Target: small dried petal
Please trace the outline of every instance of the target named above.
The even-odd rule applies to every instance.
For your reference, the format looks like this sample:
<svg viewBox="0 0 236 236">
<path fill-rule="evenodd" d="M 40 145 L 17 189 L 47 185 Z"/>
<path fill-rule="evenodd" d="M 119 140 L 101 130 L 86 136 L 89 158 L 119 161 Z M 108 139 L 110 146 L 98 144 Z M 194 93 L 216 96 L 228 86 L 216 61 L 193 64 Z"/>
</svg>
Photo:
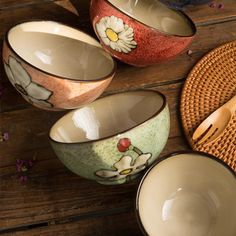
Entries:
<svg viewBox="0 0 236 236">
<path fill-rule="evenodd" d="M 218 6 L 219 9 L 224 9 L 224 4 L 222 3 L 221 2 Z"/>
<path fill-rule="evenodd" d="M 33 162 L 34 161 L 30 160 L 28 162 L 29 167 L 32 167 L 33 166 Z"/>
<path fill-rule="evenodd" d="M 23 176 L 19 176 L 21 177 L 19 178 L 22 183 L 26 182 L 28 179 L 28 177 L 24 175 L 21 175 Z"/>
<path fill-rule="evenodd" d="M 209 5 L 209 7 L 214 8 L 216 7 L 216 3 L 215 2 L 211 2 Z"/>
<path fill-rule="evenodd" d="M 3 140 L 5 141 L 9 140 L 9 133 L 7 132 L 6 131 L 3 135 Z"/>
<path fill-rule="evenodd" d="M 33 161 L 31 160 L 23 160 L 17 159 L 16 162 L 16 167 L 18 172 L 26 172 L 31 169 L 33 165 Z"/>
<path fill-rule="evenodd" d="M 187 55 L 190 55 L 194 52 L 192 50 L 188 50 L 187 53 Z"/>
<path fill-rule="evenodd" d="M 21 165 L 16 164 L 18 165 L 16 165 L 17 171 L 17 172 L 21 172 Z"/>
</svg>

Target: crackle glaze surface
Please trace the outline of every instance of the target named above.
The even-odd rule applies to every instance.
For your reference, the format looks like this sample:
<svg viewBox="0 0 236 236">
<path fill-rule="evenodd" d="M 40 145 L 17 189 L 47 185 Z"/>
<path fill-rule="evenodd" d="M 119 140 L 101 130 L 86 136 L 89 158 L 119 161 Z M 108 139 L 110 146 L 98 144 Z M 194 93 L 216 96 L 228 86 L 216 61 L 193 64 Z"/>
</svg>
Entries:
<svg viewBox="0 0 236 236">
<path fill-rule="evenodd" d="M 104 48 L 108 51 L 115 57 L 122 61 L 135 66 L 145 66 L 157 63 L 168 59 L 175 56 L 183 51 L 191 42 L 194 36 L 195 30 L 193 25 L 193 32 L 191 36 L 177 36 L 162 32 L 158 30 L 141 23 L 119 10 L 107 1 L 101 0 L 92 0 L 91 3 L 90 13 L 92 22 L 94 29 Z"/>
<path fill-rule="evenodd" d="M 79 143 L 60 143 L 56 142 L 51 139 L 51 144 L 55 152 L 61 161 L 73 172 L 81 176 L 98 182 L 102 184 L 110 185 L 121 184 L 129 180 L 137 177 L 140 173 L 143 170 L 149 166 L 156 160 L 163 149 L 167 141 L 170 127 L 169 112 L 168 105 L 156 116 L 136 127 L 119 135 L 113 136 L 113 137 L 91 142 Z M 129 148 L 123 149 L 121 140 L 124 146 L 128 143 Z"/>
</svg>

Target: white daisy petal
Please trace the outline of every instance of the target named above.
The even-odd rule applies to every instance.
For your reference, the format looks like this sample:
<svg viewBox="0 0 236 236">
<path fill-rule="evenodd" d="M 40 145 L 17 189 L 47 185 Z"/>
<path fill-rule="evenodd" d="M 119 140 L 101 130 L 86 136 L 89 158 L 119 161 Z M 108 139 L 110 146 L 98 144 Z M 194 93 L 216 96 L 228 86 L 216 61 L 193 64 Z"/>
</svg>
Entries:
<svg viewBox="0 0 236 236">
<path fill-rule="evenodd" d="M 104 37 L 103 39 L 102 37 L 102 41 L 103 41 L 105 45 L 109 46 L 110 44 L 110 40 L 109 39 Z"/>
<path fill-rule="evenodd" d="M 124 24 L 122 19 L 112 16 L 111 19 L 110 28 L 117 33 L 119 33 L 123 31 L 124 29 Z"/>
<path fill-rule="evenodd" d="M 111 29 L 115 31 L 116 26 L 118 21 L 118 18 L 114 16 L 111 16 L 110 19 L 110 24 L 109 25 Z"/>
<path fill-rule="evenodd" d="M 4 64 L 4 68 L 6 73 L 9 80 L 12 84 L 13 85 L 16 83 L 10 68 L 5 62 Z"/>
<path fill-rule="evenodd" d="M 119 172 L 117 171 L 102 170 L 98 171 L 96 173 L 97 176 L 105 178 L 112 178 L 117 176 L 118 174 L 119 176 Z"/>
<path fill-rule="evenodd" d="M 122 19 L 114 16 L 110 16 L 110 17 L 107 16 L 100 19 L 99 23 L 96 24 L 97 31 L 101 39 L 105 45 L 109 46 L 114 50 L 119 52 L 128 53 L 132 51 L 132 49 L 136 48 L 137 44 L 134 40 L 134 30 L 128 25 L 124 23 Z M 107 35 L 108 33 L 107 29 L 109 29 L 109 35 Z"/>
<path fill-rule="evenodd" d="M 115 31 L 118 33 L 122 32 L 124 29 L 124 25 L 123 20 L 118 18 L 118 19 Z"/>
<path fill-rule="evenodd" d="M 39 100 L 29 97 L 28 100 L 29 98 L 30 102 L 34 104 L 39 106 L 40 107 L 44 107 L 49 108 L 53 107 L 52 104 L 46 101 Z"/>
<path fill-rule="evenodd" d="M 114 164 L 114 166 L 119 172 L 123 170 L 131 168 L 132 157 L 128 156 L 123 156 L 119 161 Z"/>
<path fill-rule="evenodd" d="M 130 45 L 134 45 L 136 47 L 137 46 L 137 42 L 133 41 L 132 42 L 131 40 Z"/>
<path fill-rule="evenodd" d="M 116 50 L 116 47 L 117 43 L 116 42 L 112 42 L 111 40 L 110 45 L 110 47 L 114 50 Z"/>
<path fill-rule="evenodd" d="M 105 17 L 104 26 L 105 24 L 106 29 L 109 28 L 111 28 L 111 24 L 110 21 L 111 23 L 110 17 Z"/>
<path fill-rule="evenodd" d="M 122 50 L 123 52 L 127 53 L 132 50 L 121 40 L 120 39 L 117 43 Z"/>
<path fill-rule="evenodd" d="M 125 42 L 130 41 L 134 40 L 133 39 L 134 34 L 133 33 L 129 34 L 128 31 L 124 31 L 119 34 L 119 39 L 121 39 L 125 41 Z"/>
<path fill-rule="evenodd" d="M 35 98 L 33 99 L 44 100 L 48 100 L 49 98 L 52 94 L 52 92 L 48 90 L 43 87 L 38 85 L 35 83 L 31 83 L 26 89 L 26 91 L 30 97 Z"/>
<path fill-rule="evenodd" d="M 137 157 L 136 161 L 135 162 L 134 167 L 138 168 L 142 166 L 147 164 L 147 162 L 151 157 L 152 156 L 151 153 L 146 153 L 148 154 L 143 154 Z"/>
<path fill-rule="evenodd" d="M 107 37 L 106 34 L 105 30 L 106 32 L 106 28 L 104 24 L 102 23 L 98 23 L 100 24 L 96 24 L 96 28 L 98 33 L 100 36 L 101 37 Z"/>
<path fill-rule="evenodd" d="M 14 58 L 10 56 L 9 59 L 9 65 L 11 69 L 13 77 L 14 77 L 15 83 L 19 84 L 24 88 L 28 86 L 30 84 L 31 80 L 31 79 L 28 73 L 27 72 L 18 61 Z"/>
<path fill-rule="evenodd" d="M 146 168 L 146 165 L 143 165 L 138 168 L 134 169 L 133 168 L 132 175 L 132 176 L 139 173 L 140 172 Z"/>
</svg>

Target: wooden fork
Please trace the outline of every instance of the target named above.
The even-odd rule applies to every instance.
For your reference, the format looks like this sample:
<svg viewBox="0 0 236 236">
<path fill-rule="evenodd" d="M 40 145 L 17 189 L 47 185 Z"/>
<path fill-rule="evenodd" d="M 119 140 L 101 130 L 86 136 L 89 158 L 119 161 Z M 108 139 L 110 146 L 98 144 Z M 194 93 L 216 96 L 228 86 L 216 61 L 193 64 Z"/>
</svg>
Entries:
<svg viewBox="0 0 236 236">
<path fill-rule="evenodd" d="M 235 96 L 205 119 L 198 127 L 195 131 L 192 137 L 194 141 L 198 140 L 198 143 L 201 144 L 205 142 L 205 144 L 208 144 L 220 138 L 223 133 L 223 132 L 231 120 L 234 113 L 235 113 L 236 109 L 236 94 Z"/>
</svg>

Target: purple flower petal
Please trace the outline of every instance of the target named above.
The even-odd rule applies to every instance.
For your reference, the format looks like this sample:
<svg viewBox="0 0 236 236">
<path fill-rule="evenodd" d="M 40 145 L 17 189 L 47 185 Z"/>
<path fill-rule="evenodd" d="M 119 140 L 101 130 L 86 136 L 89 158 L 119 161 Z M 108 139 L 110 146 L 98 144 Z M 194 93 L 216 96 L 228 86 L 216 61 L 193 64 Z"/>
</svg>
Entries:
<svg viewBox="0 0 236 236">
<path fill-rule="evenodd" d="M 209 7 L 214 8 L 216 7 L 216 3 L 215 2 L 211 2 L 209 5 Z"/>
<path fill-rule="evenodd" d="M 34 161 L 30 160 L 28 162 L 29 167 L 32 167 L 33 166 L 33 162 Z"/>
<path fill-rule="evenodd" d="M 19 176 L 21 177 L 19 178 L 22 183 L 26 182 L 28 179 L 28 177 L 24 175 L 23 176 Z"/>
<path fill-rule="evenodd" d="M 224 4 L 222 3 L 221 2 L 218 6 L 219 9 L 224 9 Z"/>
<path fill-rule="evenodd" d="M 3 134 L 3 138 L 5 141 L 9 140 L 9 134 L 10 133 L 6 132 Z"/>
</svg>

